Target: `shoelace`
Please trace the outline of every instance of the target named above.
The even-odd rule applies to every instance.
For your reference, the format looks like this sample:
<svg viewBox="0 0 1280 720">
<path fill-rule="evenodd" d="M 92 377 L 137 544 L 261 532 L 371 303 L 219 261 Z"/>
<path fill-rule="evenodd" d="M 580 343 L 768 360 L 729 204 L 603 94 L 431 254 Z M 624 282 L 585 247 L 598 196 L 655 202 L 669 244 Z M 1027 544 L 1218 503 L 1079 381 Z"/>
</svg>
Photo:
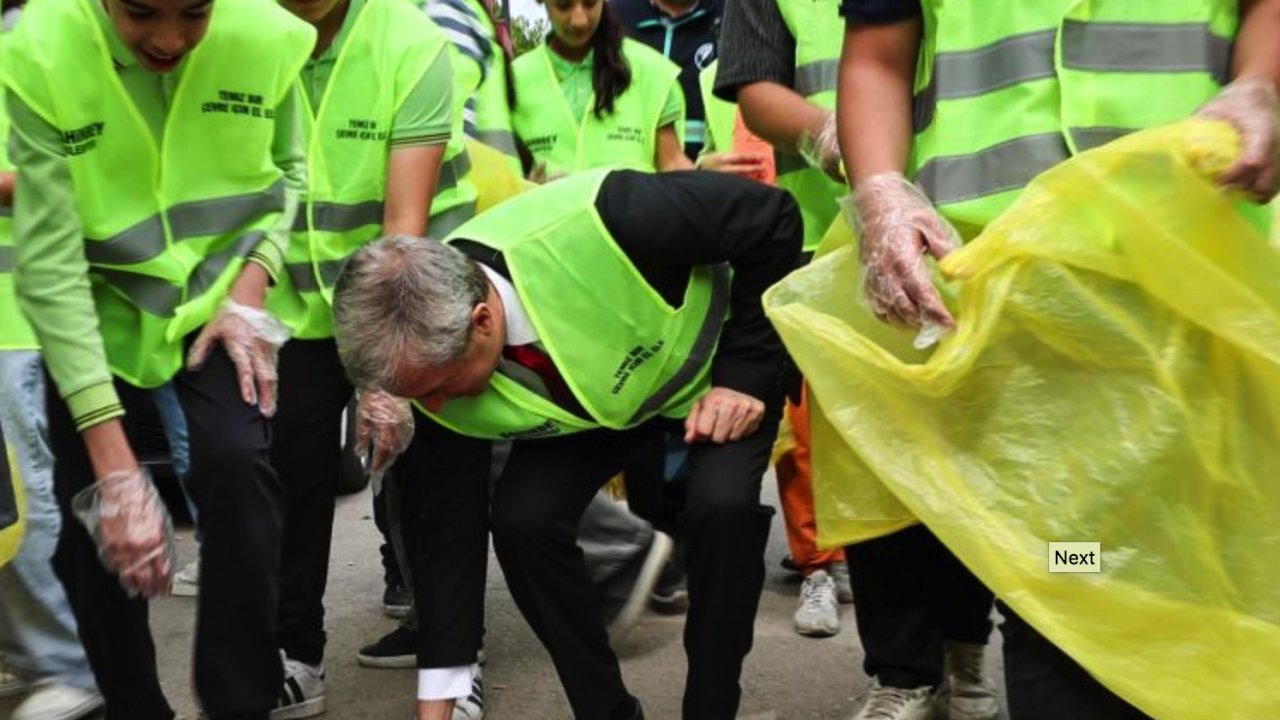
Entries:
<svg viewBox="0 0 1280 720">
<path fill-rule="evenodd" d="M 810 610 L 819 610 L 825 605 L 830 604 L 830 600 L 826 596 L 834 593 L 834 588 L 829 580 L 826 582 L 805 582 L 802 587 L 802 600 L 806 608 Z"/>
<path fill-rule="evenodd" d="M 920 695 L 920 689 L 905 689 L 881 686 L 873 689 L 869 697 L 864 716 L 866 720 L 895 720 L 899 711 Z"/>
</svg>

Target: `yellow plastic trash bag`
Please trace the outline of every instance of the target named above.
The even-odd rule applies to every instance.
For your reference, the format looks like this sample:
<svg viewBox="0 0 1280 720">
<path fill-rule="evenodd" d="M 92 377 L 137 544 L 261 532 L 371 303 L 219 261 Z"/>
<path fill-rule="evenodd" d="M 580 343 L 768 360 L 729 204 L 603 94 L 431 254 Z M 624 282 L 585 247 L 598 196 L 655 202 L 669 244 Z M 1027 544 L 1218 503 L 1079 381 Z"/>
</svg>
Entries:
<svg viewBox="0 0 1280 720">
<path fill-rule="evenodd" d="M 1187 123 L 1133 135 L 1060 165 L 1031 183 L 1018 202 L 973 242 L 943 261 L 960 327 L 931 354 L 912 350 L 912 334 L 878 324 L 857 300 L 859 271 L 854 247 L 836 249 L 768 291 L 765 305 L 813 389 L 817 510 L 822 542 L 831 545 L 872 537 L 920 518 L 1001 598 L 1111 689 L 1159 720 L 1260 720 L 1280 713 L 1280 364 L 1280 255 L 1208 179 L 1235 155 L 1236 137 L 1224 124 Z M 1099 542 L 1101 573 L 1049 573 L 1050 541 Z"/>
<path fill-rule="evenodd" d="M 466 146 L 471 165 L 470 178 L 477 189 L 476 213 L 480 213 L 523 191 L 535 186 L 527 181 L 514 171 L 506 156 L 496 149 L 472 139 L 467 139 Z"/>
<path fill-rule="evenodd" d="M 18 467 L 14 454 L 3 447 L 3 437 L 0 437 L 0 452 L 4 452 L 8 461 L 0 467 L 0 567 L 9 563 L 18 551 L 24 531 L 25 519 L 22 512 L 24 505 L 22 485 L 19 480 Z"/>
</svg>

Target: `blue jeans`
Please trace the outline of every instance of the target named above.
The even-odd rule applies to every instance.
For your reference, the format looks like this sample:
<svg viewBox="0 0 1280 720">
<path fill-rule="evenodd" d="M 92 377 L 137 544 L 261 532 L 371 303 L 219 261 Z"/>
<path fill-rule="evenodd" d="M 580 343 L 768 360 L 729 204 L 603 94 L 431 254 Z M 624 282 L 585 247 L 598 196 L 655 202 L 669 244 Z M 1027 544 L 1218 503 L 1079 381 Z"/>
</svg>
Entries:
<svg viewBox="0 0 1280 720">
<path fill-rule="evenodd" d="M 62 524 L 52 485 L 52 456 L 47 443 L 43 375 L 37 351 L 0 351 L 0 416 L 5 438 L 16 450 L 26 494 L 28 528 L 23 546 L 12 564 L 0 571 L 0 654 L 14 670 L 35 679 L 48 679 L 96 693 L 95 680 L 77 634 L 76 624 L 61 582 L 55 576 L 51 562 Z"/>
<path fill-rule="evenodd" d="M 173 382 L 169 382 L 150 391 L 151 399 L 158 413 L 169 448 L 172 465 L 191 517 L 194 522 L 198 520 L 197 509 L 186 487 L 186 481 L 190 468 L 188 430 L 187 421 Z"/>
</svg>

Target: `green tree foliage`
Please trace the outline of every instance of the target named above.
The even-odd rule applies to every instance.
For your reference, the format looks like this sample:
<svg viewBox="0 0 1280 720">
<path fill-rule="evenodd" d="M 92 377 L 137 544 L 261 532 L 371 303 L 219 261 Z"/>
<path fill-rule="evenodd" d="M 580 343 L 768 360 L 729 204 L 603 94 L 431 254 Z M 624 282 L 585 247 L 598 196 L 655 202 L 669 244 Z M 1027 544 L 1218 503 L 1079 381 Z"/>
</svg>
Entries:
<svg viewBox="0 0 1280 720">
<path fill-rule="evenodd" d="M 517 57 L 532 49 L 541 42 L 551 31 L 550 22 L 544 18 L 534 19 L 516 15 L 512 20 L 512 39 L 514 46 L 514 52 Z"/>
</svg>

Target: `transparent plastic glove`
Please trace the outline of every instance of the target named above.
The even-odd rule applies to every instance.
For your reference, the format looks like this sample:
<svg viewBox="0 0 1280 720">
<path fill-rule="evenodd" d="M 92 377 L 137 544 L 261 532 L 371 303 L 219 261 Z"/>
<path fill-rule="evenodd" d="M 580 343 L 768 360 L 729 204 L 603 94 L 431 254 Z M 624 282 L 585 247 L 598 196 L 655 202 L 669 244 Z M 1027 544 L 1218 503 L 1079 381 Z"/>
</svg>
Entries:
<svg viewBox="0 0 1280 720">
<path fill-rule="evenodd" d="M 941 299 L 924 260 L 926 252 L 939 260 L 954 250 L 960 243 L 959 235 L 951 225 L 939 215 L 923 192 L 899 173 L 882 173 L 859 184 L 853 195 L 841 198 L 841 204 L 849 223 L 859 235 L 864 278 L 863 289 L 873 311 L 881 319 L 896 324 L 922 328 L 915 345 L 920 348 L 933 344 L 956 324 Z"/>
<path fill-rule="evenodd" d="M 372 390 L 361 390 L 357 402 L 356 454 L 362 458 L 369 457 L 366 468 L 371 472 L 371 482 L 376 480 L 375 494 L 379 491 L 382 475 L 398 456 L 406 450 L 413 437 L 415 426 L 410 402 L 382 391 Z"/>
<path fill-rule="evenodd" d="M 277 358 L 279 348 L 288 340 L 290 333 L 286 326 L 265 310 L 239 304 L 228 298 L 223 303 L 218 312 L 202 330 L 190 350 L 187 363 L 189 369 L 198 370 L 204 363 L 215 342 L 222 345 L 236 368 L 243 400 L 250 405 L 257 404 L 264 416 L 271 417 L 275 414 L 278 379 Z"/>
<path fill-rule="evenodd" d="M 1219 180 L 1223 186 L 1242 189 L 1261 204 L 1275 196 L 1280 188 L 1280 98 L 1272 81 L 1264 77 L 1247 76 L 1236 79 L 1196 113 L 1198 118 L 1222 120 L 1231 123 L 1241 135 L 1242 152 L 1236 162 L 1223 173 Z"/>
<path fill-rule="evenodd" d="M 86 528 L 98 548 L 101 560 L 107 569 L 119 575 L 121 584 L 133 596 L 157 597 L 170 589 L 174 555 L 173 527 L 170 515 L 145 469 L 110 473 L 72 498 L 72 511 Z"/>
<path fill-rule="evenodd" d="M 846 182 L 839 145 L 835 113 L 828 113 L 821 130 L 816 134 L 808 132 L 802 135 L 797 144 L 797 150 L 810 166 L 820 169 L 833 180 L 842 184 Z"/>
</svg>

